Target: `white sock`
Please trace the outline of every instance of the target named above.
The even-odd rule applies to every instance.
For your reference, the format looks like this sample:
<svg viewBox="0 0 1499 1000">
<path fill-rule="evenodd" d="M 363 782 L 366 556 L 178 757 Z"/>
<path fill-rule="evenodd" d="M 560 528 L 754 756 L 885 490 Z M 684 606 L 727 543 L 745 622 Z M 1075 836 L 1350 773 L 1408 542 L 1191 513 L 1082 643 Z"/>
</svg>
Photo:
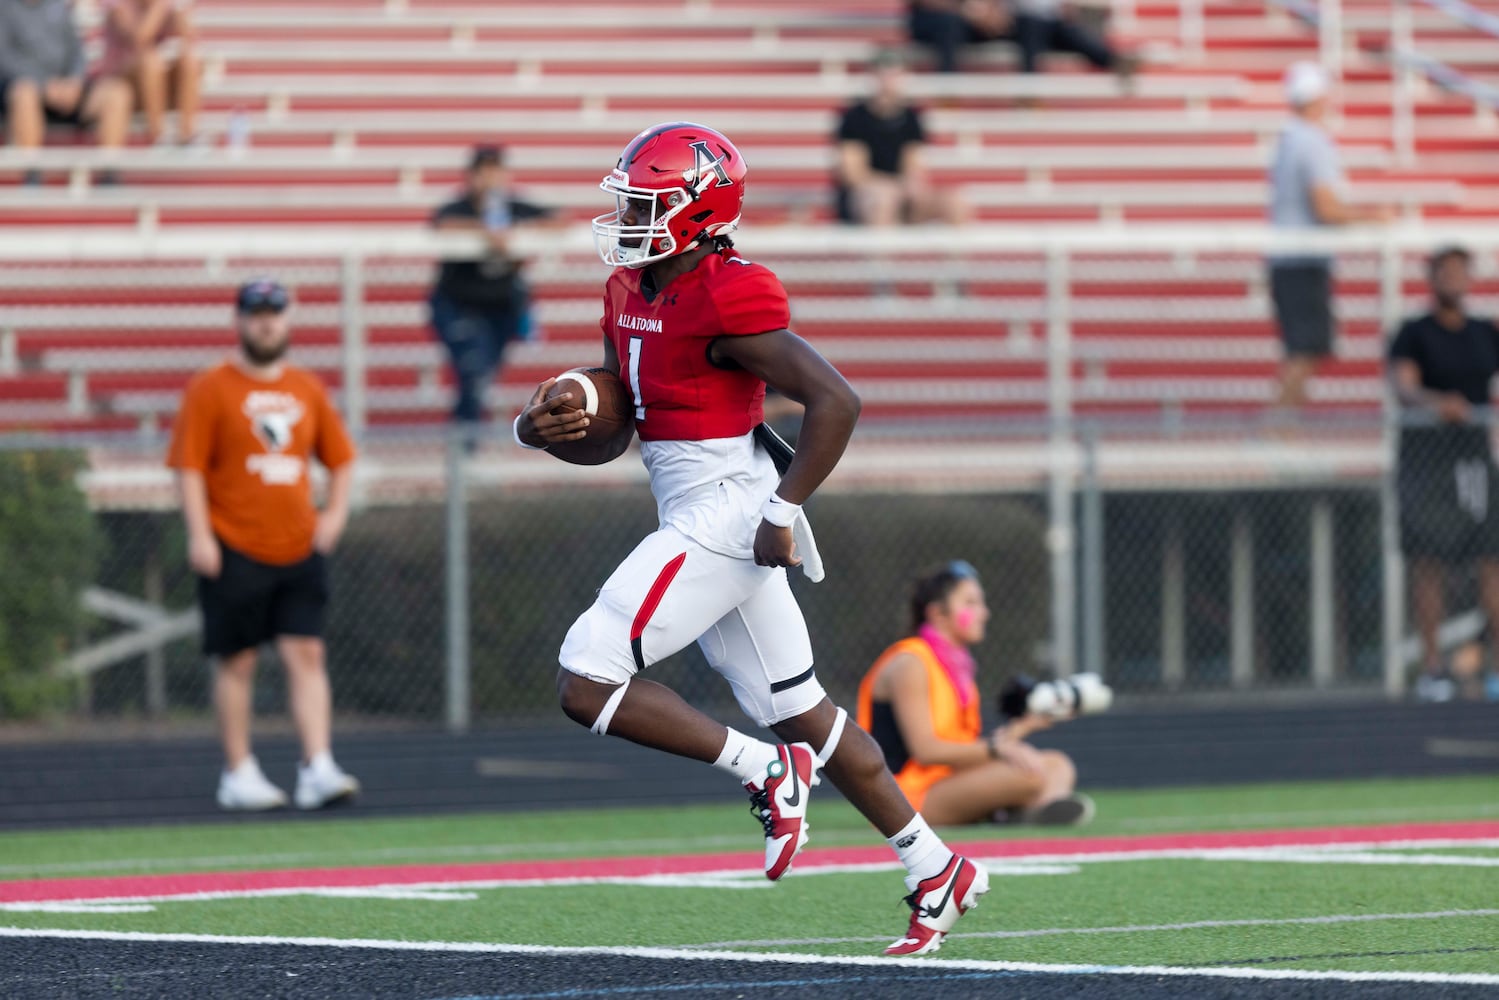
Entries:
<svg viewBox="0 0 1499 1000">
<path fill-rule="evenodd" d="M 332 766 L 334 762 L 330 751 L 324 750 L 313 756 L 305 766 L 308 770 L 325 769 Z"/>
<path fill-rule="evenodd" d="M 887 841 L 909 873 L 908 886 L 914 889 L 914 883 L 940 874 L 951 859 L 952 853 L 918 813 L 908 825 Z"/>
<path fill-rule="evenodd" d="M 742 785 L 747 783 L 764 769 L 769 762 L 777 758 L 777 749 L 772 745 L 747 736 L 729 727 L 725 746 L 713 766 L 734 775 Z"/>
</svg>

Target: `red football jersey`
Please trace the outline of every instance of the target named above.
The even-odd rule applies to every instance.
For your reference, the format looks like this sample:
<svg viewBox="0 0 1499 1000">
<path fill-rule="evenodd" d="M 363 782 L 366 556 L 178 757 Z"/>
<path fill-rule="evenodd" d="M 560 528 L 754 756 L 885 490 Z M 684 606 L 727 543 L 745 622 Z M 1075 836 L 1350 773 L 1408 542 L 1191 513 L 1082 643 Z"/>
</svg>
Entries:
<svg viewBox="0 0 1499 1000">
<path fill-rule="evenodd" d="M 617 268 L 606 284 L 601 329 L 614 346 L 620 362 L 620 377 L 634 397 L 637 433 L 642 441 L 697 440 L 742 436 L 763 420 L 764 381 L 747 372 L 716 367 L 708 359 L 709 344 L 718 337 L 757 334 L 789 328 L 789 305 L 783 286 L 769 269 L 742 259 L 732 250 L 706 255 L 692 271 L 680 276 L 648 303 L 639 286 L 644 271 Z"/>
</svg>

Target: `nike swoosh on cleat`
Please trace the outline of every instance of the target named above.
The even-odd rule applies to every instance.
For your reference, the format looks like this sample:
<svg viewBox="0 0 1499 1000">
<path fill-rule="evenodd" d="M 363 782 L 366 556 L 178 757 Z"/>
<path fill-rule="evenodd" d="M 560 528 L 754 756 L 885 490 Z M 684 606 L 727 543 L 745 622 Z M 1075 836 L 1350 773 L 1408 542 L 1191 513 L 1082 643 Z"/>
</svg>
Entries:
<svg viewBox="0 0 1499 1000">
<path fill-rule="evenodd" d="M 960 857 L 958 865 L 947 885 L 946 891 L 939 905 L 934 908 L 928 906 L 924 907 L 929 917 L 935 917 L 941 914 L 950 900 L 954 891 L 964 865 L 968 862 Z"/>
<path fill-rule="evenodd" d="M 792 788 L 792 793 L 784 798 L 785 805 L 791 808 L 795 808 L 799 805 L 801 797 L 801 787 L 799 781 L 799 777 L 793 756 L 789 769 L 791 774 Z"/>
</svg>

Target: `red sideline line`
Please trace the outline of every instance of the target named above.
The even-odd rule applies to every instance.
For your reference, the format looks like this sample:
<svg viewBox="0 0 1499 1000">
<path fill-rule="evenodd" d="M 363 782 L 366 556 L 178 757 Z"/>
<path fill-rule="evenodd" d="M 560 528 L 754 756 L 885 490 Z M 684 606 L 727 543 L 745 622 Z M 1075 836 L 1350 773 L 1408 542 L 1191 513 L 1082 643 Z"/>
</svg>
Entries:
<svg viewBox="0 0 1499 1000">
<path fill-rule="evenodd" d="M 303 888 L 338 888 L 431 883 L 452 883 L 539 879 L 632 877 L 741 869 L 757 871 L 763 860 L 759 851 L 691 855 L 245 871 L 109 877 L 0 881 L 0 903 L 39 902 Z M 1320 846 L 1359 842 L 1499 839 L 1499 821 L 1472 821 L 1369 826 L 1097 837 L 1048 838 L 954 843 L 953 848 L 979 858 L 1024 858 L 1030 856 L 1294 846 Z M 804 869 L 819 865 L 876 863 L 892 859 L 889 850 L 882 847 L 808 849 L 799 856 L 798 865 Z"/>
</svg>

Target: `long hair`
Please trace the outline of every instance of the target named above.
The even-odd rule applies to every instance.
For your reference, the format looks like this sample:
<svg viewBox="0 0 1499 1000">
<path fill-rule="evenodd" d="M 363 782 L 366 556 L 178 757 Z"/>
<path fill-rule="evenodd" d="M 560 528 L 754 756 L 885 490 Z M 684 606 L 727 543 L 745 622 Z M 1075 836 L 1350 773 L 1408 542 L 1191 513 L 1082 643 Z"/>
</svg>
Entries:
<svg viewBox="0 0 1499 1000">
<path fill-rule="evenodd" d="M 926 610 L 930 604 L 945 601 L 963 580 L 978 580 L 978 574 L 974 567 L 965 561 L 955 560 L 929 571 L 915 582 L 909 602 L 910 618 L 909 634 L 916 635 L 926 620 Z"/>
</svg>

